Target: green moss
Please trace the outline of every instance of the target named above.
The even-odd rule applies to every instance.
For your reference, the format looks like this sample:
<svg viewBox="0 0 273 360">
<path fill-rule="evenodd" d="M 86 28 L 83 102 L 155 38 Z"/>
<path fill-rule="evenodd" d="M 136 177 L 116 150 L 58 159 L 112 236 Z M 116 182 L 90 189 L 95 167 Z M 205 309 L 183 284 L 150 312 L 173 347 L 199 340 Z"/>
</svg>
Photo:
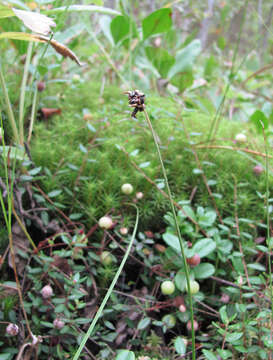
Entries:
<svg viewBox="0 0 273 360">
<path fill-rule="evenodd" d="M 48 168 L 52 174 L 42 183 L 47 192 L 57 189 L 68 189 L 61 194 L 61 200 L 67 207 L 67 213 L 84 211 L 86 223 L 93 222 L 92 217 L 98 218 L 111 209 L 118 210 L 125 199 L 120 190 L 121 185 L 126 182 L 131 183 L 136 191 L 142 191 L 146 196 L 139 202 L 142 224 L 150 226 L 151 220 L 162 216 L 169 207 L 168 202 L 132 165 L 132 160 L 140 167 L 150 179 L 158 184 L 162 183 L 162 176 L 151 135 L 146 125 L 144 117 L 140 112 L 137 120 L 130 119 L 126 97 L 122 96 L 120 89 L 108 87 L 101 100 L 97 86 L 89 83 L 78 85 L 77 90 L 71 86 L 62 95 L 62 115 L 54 117 L 47 122 L 40 122 L 35 125 L 35 135 L 32 142 L 31 150 L 35 165 Z M 191 145 L 196 144 L 195 150 L 207 179 L 214 184 L 210 187 L 215 196 L 215 201 L 222 215 L 234 215 L 234 176 L 237 182 L 237 203 L 239 216 L 256 219 L 263 216 L 263 203 L 258 197 L 257 192 L 265 192 L 264 175 L 257 177 L 253 175 L 252 169 L 255 161 L 262 161 L 262 157 L 256 157 L 225 149 L 200 149 L 197 145 L 205 145 L 212 118 L 198 110 L 182 111 L 172 99 L 147 95 L 147 109 L 160 140 L 162 153 L 167 170 L 172 190 L 177 201 L 189 199 L 194 189 L 193 204 L 213 207 L 213 203 L 202 178 L 197 170 L 198 166 Z M 250 139 L 247 145 L 250 149 L 255 136 L 255 150 L 263 149 L 263 138 L 258 139 L 256 134 L 248 126 L 223 120 L 214 145 L 235 146 L 232 141 L 237 133 L 244 131 Z M 91 129 L 83 117 L 83 109 L 88 109 L 93 118 L 89 121 Z M 129 157 L 117 147 L 124 148 Z M 50 90 L 58 94 L 58 88 Z"/>
</svg>

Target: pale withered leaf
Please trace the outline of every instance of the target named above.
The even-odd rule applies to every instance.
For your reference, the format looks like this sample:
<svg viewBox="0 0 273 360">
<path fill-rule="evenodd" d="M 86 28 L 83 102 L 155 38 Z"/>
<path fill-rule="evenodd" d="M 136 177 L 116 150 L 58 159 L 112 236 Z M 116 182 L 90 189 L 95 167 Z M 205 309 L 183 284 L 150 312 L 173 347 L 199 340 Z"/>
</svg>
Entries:
<svg viewBox="0 0 273 360">
<path fill-rule="evenodd" d="M 12 8 L 12 10 L 17 17 L 23 22 L 25 26 L 34 32 L 40 34 L 44 35 L 48 35 L 51 31 L 51 27 L 55 27 L 56 23 L 50 18 L 42 14 L 36 12 L 20 10 L 18 9 Z"/>
</svg>

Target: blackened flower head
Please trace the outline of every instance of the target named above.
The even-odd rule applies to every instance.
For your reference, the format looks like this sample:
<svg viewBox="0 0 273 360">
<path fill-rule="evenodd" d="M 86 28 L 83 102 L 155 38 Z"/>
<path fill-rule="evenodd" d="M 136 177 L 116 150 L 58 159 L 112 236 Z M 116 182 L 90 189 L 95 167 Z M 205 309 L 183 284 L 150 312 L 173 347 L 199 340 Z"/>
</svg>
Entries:
<svg viewBox="0 0 273 360">
<path fill-rule="evenodd" d="M 144 105 L 145 99 L 145 94 L 141 92 L 138 90 L 135 90 L 131 91 L 127 91 L 124 93 L 128 95 L 128 102 L 129 106 L 134 108 L 134 109 L 131 115 L 134 118 L 136 118 L 136 115 L 138 111 L 144 111 L 145 107 L 145 103 Z"/>
</svg>

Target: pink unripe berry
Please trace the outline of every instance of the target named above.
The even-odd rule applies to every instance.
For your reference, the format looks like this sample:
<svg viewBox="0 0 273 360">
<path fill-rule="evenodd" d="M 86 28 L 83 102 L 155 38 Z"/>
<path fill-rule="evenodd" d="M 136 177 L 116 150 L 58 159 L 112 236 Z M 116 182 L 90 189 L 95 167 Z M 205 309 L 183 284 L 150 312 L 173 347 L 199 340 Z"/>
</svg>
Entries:
<svg viewBox="0 0 273 360">
<path fill-rule="evenodd" d="M 221 302 L 225 304 L 229 303 L 230 298 L 228 294 L 223 293 L 220 299 Z"/>
<path fill-rule="evenodd" d="M 129 228 L 124 227 L 120 228 L 120 231 L 121 235 L 127 235 L 128 233 L 128 229 Z"/>
<path fill-rule="evenodd" d="M 263 173 L 264 170 L 262 166 L 260 165 L 256 165 L 253 169 L 254 174 L 258 176 L 262 173 Z"/>
<path fill-rule="evenodd" d="M 41 291 L 42 296 L 45 300 L 46 299 L 50 298 L 53 294 L 53 290 L 51 286 L 49 285 L 47 285 L 43 287 Z"/>
<path fill-rule="evenodd" d="M 15 324 L 13 323 L 9 323 L 9 324 L 6 329 L 6 332 L 8 335 L 15 336 L 17 335 L 19 331 L 19 327 Z"/>
<path fill-rule="evenodd" d="M 186 306 L 183 304 L 182 303 L 179 307 L 179 311 L 183 313 L 186 312 Z"/>
<path fill-rule="evenodd" d="M 144 196 L 145 195 L 141 192 L 137 192 L 136 194 L 136 198 L 139 200 L 143 198 Z"/>
<path fill-rule="evenodd" d="M 53 323 L 53 325 L 56 329 L 60 329 L 59 330 L 63 328 L 65 324 L 64 321 L 63 321 L 60 319 L 56 318 Z"/>
<path fill-rule="evenodd" d="M 195 319 L 193 322 L 194 327 L 194 331 L 197 331 L 199 326 L 197 321 Z M 192 329 L 191 325 L 191 321 L 190 319 L 187 323 L 187 327 L 188 331 L 191 331 Z"/>
</svg>

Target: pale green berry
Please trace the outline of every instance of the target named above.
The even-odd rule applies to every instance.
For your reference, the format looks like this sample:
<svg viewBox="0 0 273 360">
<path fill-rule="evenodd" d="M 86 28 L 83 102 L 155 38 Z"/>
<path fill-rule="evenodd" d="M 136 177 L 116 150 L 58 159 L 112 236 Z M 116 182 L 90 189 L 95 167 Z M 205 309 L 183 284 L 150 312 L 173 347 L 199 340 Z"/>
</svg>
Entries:
<svg viewBox="0 0 273 360">
<path fill-rule="evenodd" d="M 245 143 L 247 140 L 247 138 L 245 134 L 241 133 L 240 133 L 236 135 L 235 140 L 236 142 L 241 143 Z"/>
<path fill-rule="evenodd" d="M 109 216 L 105 216 L 99 219 L 99 226 L 104 229 L 109 229 L 113 226 L 113 222 L 111 218 Z"/>
<path fill-rule="evenodd" d="M 198 282 L 194 280 L 190 280 L 190 291 L 192 295 L 194 295 L 199 292 L 200 287 Z M 186 290 L 188 293 L 187 283 L 186 285 Z"/>
<path fill-rule="evenodd" d="M 132 193 L 133 191 L 133 186 L 131 184 L 127 183 L 125 184 L 123 184 L 121 188 L 121 190 L 124 194 L 128 195 Z"/>
<path fill-rule="evenodd" d="M 169 329 L 174 327 L 176 323 L 176 319 L 174 315 L 170 314 L 165 315 L 162 319 L 162 320 L 167 327 L 168 329 L 169 327 Z"/>
<path fill-rule="evenodd" d="M 111 265 L 113 259 L 111 253 L 107 251 L 103 251 L 100 256 L 101 262 L 104 266 L 108 266 Z"/>
<path fill-rule="evenodd" d="M 161 283 L 161 290 L 162 294 L 166 295 L 170 295 L 174 293 L 175 289 L 175 286 L 173 282 L 169 280 L 167 280 Z"/>
</svg>

